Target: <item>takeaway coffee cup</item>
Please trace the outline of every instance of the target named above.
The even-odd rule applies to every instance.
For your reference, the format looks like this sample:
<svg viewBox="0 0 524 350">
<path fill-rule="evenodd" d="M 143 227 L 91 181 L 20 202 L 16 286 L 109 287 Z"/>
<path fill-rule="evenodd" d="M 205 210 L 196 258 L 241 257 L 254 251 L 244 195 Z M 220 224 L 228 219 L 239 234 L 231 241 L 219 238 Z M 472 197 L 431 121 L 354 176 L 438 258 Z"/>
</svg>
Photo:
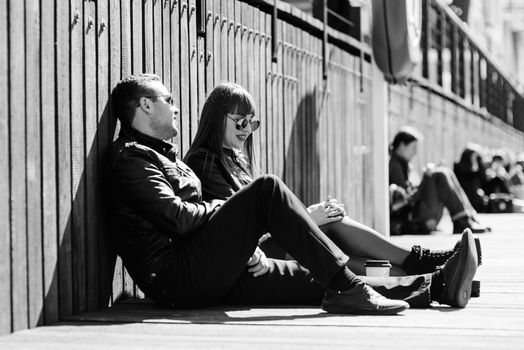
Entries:
<svg viewBox="0 0 524 350">
<path fill-rule="evenodd" d="M 366 276 L 373 277 L 385 277 L 389 276 L 390 272 L 391 265 L 389 261 L 390 260 L 367 260 L 365 264 L 364 264 L 366 272 Z"/>
</svg>

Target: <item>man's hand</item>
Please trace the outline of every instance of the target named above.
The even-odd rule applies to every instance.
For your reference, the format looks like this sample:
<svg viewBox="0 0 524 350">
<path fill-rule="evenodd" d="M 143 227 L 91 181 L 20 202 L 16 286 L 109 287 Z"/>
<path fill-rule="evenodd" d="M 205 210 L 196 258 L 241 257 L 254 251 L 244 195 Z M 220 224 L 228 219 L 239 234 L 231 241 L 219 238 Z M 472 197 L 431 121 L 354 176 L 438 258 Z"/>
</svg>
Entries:
<svg viewBox="0 0 524 350">
<path fill-rule="evenodd" d="M 334 222 L 340 221 L 346 214 L 343 204 L 338 204 L 336 199 L 332 199 L 328 196 L 325 201 L 310 206 L 307 209 L 311 217 L 315 223 L 319 226 Z"/>
<path fill-rule="evenodd" d="M 252 256 L 248 261 L 247 266 L 251 267 L 247 270 L 251 273 L 253 273 L 253 277 L 257 277 L 262 275 L 266 273 L 269 269 L 269 263 L 268 259 L 263 251 L 257 246 Z"/>
</svg>

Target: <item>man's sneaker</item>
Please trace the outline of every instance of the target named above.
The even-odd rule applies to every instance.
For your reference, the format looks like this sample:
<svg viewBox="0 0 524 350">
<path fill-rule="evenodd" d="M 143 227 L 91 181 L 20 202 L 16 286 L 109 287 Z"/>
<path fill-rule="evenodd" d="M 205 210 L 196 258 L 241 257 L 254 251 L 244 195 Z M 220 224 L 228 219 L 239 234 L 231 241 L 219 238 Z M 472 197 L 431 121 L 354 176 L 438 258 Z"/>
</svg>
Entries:
<svg viewBox="0 0 524 350">
<path fill-rule="evenodd" d="M 343 314 L 380 315 L 394 315 L 409 308 L 409 304 L 405 301 L 388 299 L 380 294 L 364 283 L 360 283 L 349 290 L 340 292 L 331 290 L 327 290 L 322 301 L 322 309 L 328 313 Z"/>
<path fill-rule="evenodd" d="M 476 272 L 478 264 L 477 259 L 477 254 L 473 236 L 470 229 L 466 229 L 463 233 L 460 246 L 452 257 L 446 262 L 441 271 L 443 286 L 441 294 L 436 299 L 439 303 L 461 308 L 466 306 L 471 296 L 471 289 L 473 278 Z"/>
</svg>

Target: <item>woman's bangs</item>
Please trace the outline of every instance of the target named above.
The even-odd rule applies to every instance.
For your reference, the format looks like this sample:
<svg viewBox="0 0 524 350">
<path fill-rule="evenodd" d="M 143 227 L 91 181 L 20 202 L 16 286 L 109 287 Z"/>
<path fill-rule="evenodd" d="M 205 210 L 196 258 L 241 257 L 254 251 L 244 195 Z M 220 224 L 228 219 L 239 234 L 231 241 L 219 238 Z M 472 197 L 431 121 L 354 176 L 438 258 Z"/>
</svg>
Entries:
<svg viewBox="0 0 524 350">
<path fill-rule="evenodd" d="M 248 92 L 241 88 L 236 90 L 232 91 L 230 105 L 228 106 L 231 113 L 246 115 L 251 114 L 255 114 L 255 105 L 254 101 L 252 97 Z"/>
</svg>

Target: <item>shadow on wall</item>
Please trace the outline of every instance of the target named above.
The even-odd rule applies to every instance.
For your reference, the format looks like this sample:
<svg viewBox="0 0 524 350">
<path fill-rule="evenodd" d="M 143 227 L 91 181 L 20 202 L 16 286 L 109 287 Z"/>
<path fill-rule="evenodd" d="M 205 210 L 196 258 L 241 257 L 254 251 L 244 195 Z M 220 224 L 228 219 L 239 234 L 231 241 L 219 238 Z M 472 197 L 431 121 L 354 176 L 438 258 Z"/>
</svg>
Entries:
<svg viewBox="0 0 524 350">
<path fill-rule="evenodd" d="M 318 137 L 320 110 L 317 99 L 317 93 L 316 89 L 308 93 L 300 100 L 293 123 L 289 142 L 289 146 L 285 155 L 284 180 L 303 203 L 309 205 L 320 201 L 320 166 Z"/>
<path fill-rule="evenodd" d="M 50 285 L 45 287 L 44 306 L 37 325 L 54 323 L 77 313 L 96 310 L 109 305 L 113 298 L 113 277 L 115 269 L 116 253 L 109 241 L 109 202 L 106 197 L 108 190 L 108 157 L 116 126 L 116 120 L 110 114 L 108 101 L 98 122 L 94 136 L 85 139 L 86 158 L 75 190 L 73 187 L 71 203 L 67 200 L 59 204 L 58 217 L 59 237 L 57 258 Z M 59 201 L 62 201 L 60 188 L 71 184 L 70 179 L 57 179 Z M 57 147 L 67 147 L 67 140 L 61 140 L 59 133 Z M 70 209 L 67 216 L 61 214 L 60 209 L 66 212 L 65 208 Z M 57 169 L 63 166 L 57 157 Z M 72 165 L 71 169 L 73 173 L 77 170 Z M 71 149 L 76 146 L 74 140 Z"/>
</svg>

